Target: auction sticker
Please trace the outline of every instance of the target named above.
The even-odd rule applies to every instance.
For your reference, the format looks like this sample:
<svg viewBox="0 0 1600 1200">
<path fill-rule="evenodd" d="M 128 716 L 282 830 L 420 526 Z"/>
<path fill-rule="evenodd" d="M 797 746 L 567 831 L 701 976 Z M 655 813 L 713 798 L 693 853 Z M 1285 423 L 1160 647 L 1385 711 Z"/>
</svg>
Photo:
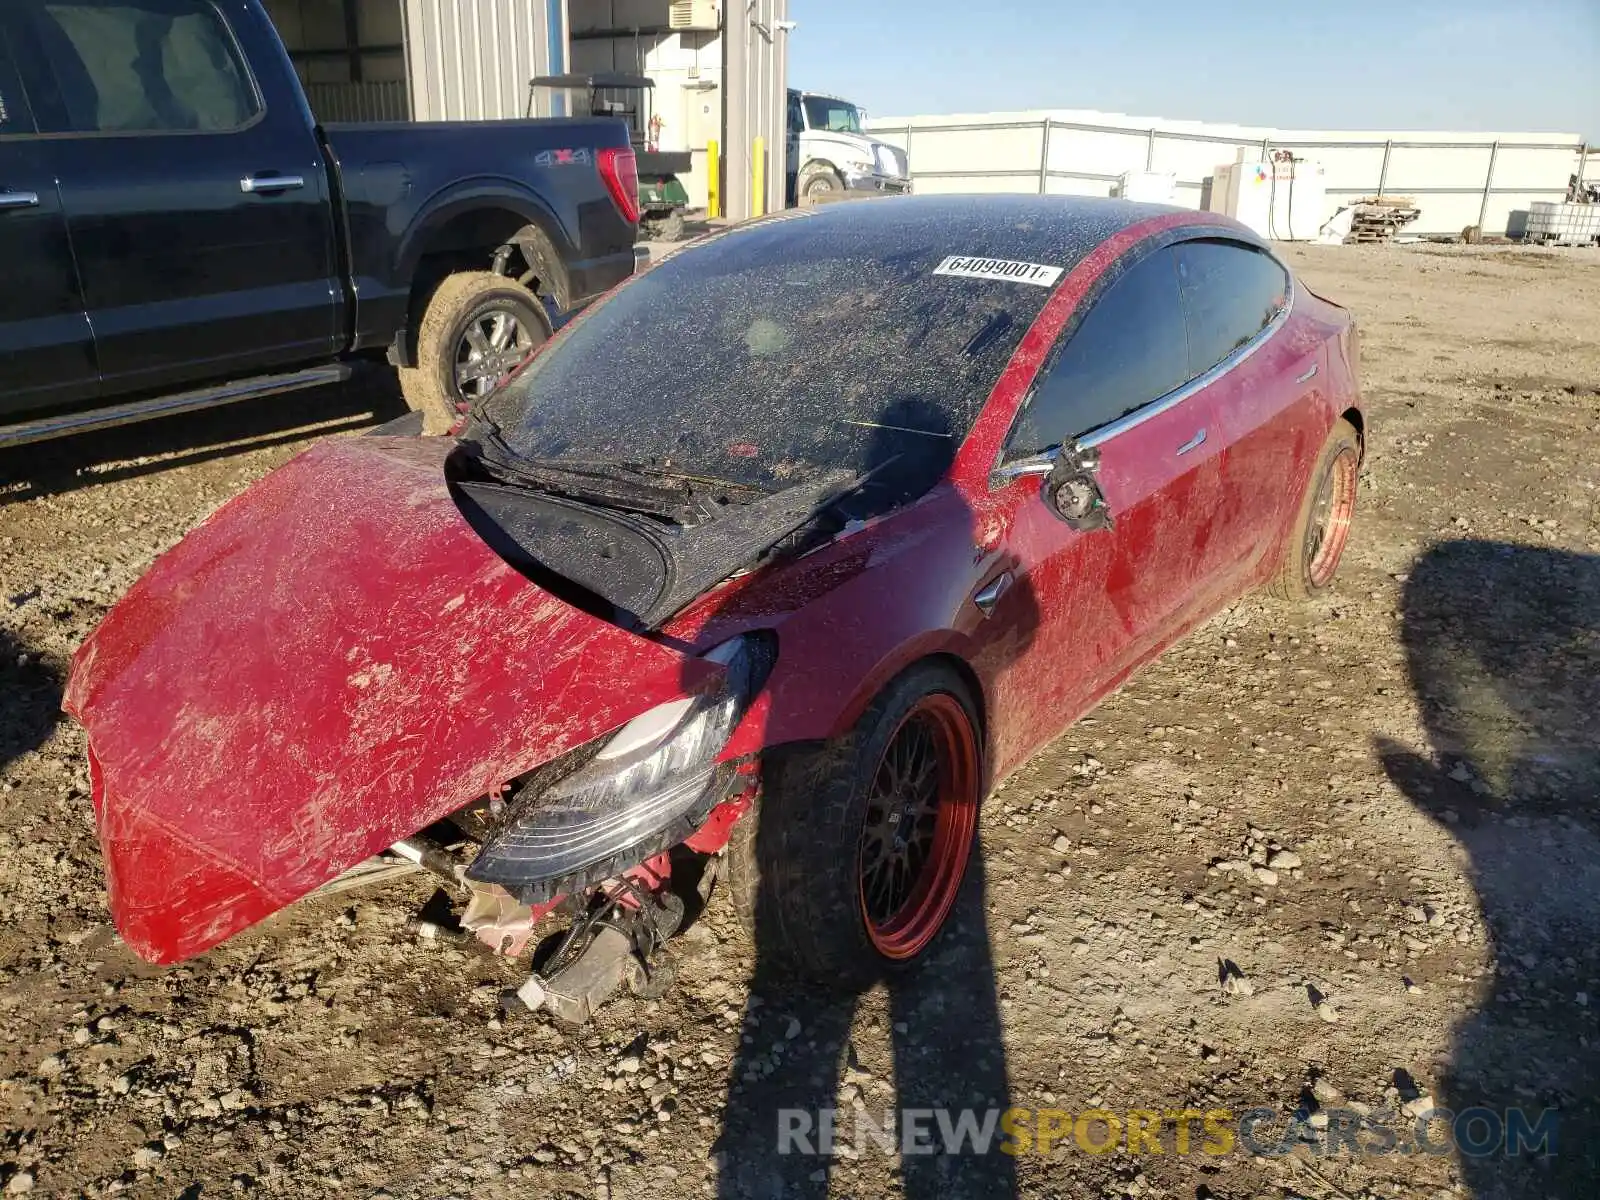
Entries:
<svg viewBox="0 0 1600 1200">
<path fill-rule="evenodd" d="M 940 275 L 1004 280 L 1046 287 L 1053 286 L 1062 274 L 1062 268 L 1043 264 L 966 256 L 947 256 L 932 273 Z"/>
</svg>

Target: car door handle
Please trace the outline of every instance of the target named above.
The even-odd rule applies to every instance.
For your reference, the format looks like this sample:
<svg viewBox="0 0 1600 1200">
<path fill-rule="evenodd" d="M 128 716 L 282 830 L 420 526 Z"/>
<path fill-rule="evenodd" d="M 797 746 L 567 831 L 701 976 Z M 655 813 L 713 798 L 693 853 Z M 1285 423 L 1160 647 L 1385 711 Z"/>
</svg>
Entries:
<svg viewBox="0 0 1600 1200">
<path fill-rule="evenodd" d="M 303 176 L 261 175 L 245 177 L 240 180 L 241 191 L 247 194 L 257 194 L 299 189 L 306 185 Z"/>
<path fill-rule="evenodd" d="M 0 191 L 0 209 L 15 209 L 38 206 L 40 202 L 38 194 L 33 192 L 11 191 Z"/>
<path fill-rule="evenodd" d="M 1176 454 L 1183 455 L 1197 448 L 1205 442 L 1207 437 L 1207 429 L 1201 428 L 1191 438 L 1177 449 Z"/>
<path fill-rule="evenodd" d="M 1297 384 L 1308 382 L 1318 374 L 1319 369 L 1319 365 L 1314 363 L 1305 371 L 1297 377 L 1294 382 Z"/>
<path fill-rule="evenodd" d="M 992 615 L 1000 599 L 1010 587 L 1014 581 L 1013 573 L 1007 569 L 973 594 L 972 601 L 985 617 Z"/>
</svg>

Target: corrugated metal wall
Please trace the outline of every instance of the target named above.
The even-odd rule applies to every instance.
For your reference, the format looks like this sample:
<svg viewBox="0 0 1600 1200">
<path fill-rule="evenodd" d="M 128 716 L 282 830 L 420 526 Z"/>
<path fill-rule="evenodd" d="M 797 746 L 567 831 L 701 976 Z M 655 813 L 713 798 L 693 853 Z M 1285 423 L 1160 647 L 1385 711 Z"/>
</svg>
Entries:
<svg viewBox="0 0 1600 1200">
<path fill-rule="evenodd" d="M 724 7 L 724 88 L 723 201 L 725 215 L 739 220 L 759 211 L 774 212 L 785 207 L 787 50 L 789 33 L 788 0 L 739 0 Z M 753 183 L 757 139 L 761 139 L 765 197 L 757 206 Z"/>
<path fill-rule="evenodd" d="M 467 120 L 512 118 L 526 115 L 529 79 L 549 72 L 552 33 L 546 0 L 405 0 L 407 60 L 415 120 Z M 549 96 L 544 96 L 534 115 L 548 115 Z"/>
<path fill-rule="evenodd" d="M 313 83 L 305 85 L 306 95 L 315 116 L 320 122 L 372 122 L 405 121 L 412 119 L 409 96 L 404 80 L 355 83 Z"/>
</svg>

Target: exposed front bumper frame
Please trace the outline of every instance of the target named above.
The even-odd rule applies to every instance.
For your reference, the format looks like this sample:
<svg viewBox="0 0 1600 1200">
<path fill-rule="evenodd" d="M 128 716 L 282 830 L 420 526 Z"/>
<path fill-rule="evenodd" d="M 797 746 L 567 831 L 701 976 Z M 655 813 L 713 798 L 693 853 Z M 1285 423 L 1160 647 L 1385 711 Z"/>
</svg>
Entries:
<svg viewBox="0 0 1600 1200">
<path fill-rule="evenodd" d="M 904 195 L 912 191 L 911 178 L 886 175 L 876 172 L 855 172 L 845 171 L 842 176 L 847 191 L 852 192 Z"/>
</svg>

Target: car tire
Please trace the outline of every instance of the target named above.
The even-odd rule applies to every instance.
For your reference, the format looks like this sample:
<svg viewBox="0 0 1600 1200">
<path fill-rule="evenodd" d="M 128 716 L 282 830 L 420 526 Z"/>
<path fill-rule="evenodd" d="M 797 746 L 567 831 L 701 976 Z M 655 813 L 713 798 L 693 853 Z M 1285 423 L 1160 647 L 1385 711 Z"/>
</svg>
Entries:
<svg viewBox="0 0 1600 1200">
<path fill-rule="evenodd" d="M 833 168 L 823 163 L 810 163 L 801 172 L 797 183 L 801 207 L 808 207 L 835 199 L 843 195 L 845 188 L 843 179 Z"/>
<path fill-rule="evenodd" d="M 686 226 L 686 219 L 682 210 L 672 210 L 665 216 L 649 220 L 645 231 L 648 238 L 671 243 L 684 239 Z"/>
<path fill-rule="evenodd" d="M 1321 595 L 1330 588 L 1344 551 L 1355 506 L 1361 456 L 1360 435 L 1350 422 L 1341 418 L 1336 422 L 1319 455 L 1297 513 L 1278 573 L 1268 587 L 1270 593 L 1283 599 L 1304 600 Z"/>
<path fill-rule="evenodd" d="M 539 299 L 532 291 L 513 280 L 488 271 L 455 273 L 446 277 L 431 295 L 418 330 L 414 367 L 399 369 L 401 390 L 409 407 L 424 414 L 424 434 L 447 433 L 467 404 L 493 390 L 514 365 L 550 337 L 549 319 Z M 472 378 L 471 371 L 487 357 L 493 358 L 485 374 Z M 505 345 L 496 345 L 498 330 L 505 334 Z"/>
<path fill-rule="evenodd" d="M 753 809 L 735 826 L 729 849 L 729 889 L 762 961 L 787 974 L 856 991 L 912 966 L 935 940 L 952 910 L 975 838 L 984 775 L 977 710 L 972 694 L 960 676 L 947 665 L 928 663 L 911 668 L 881 693 L 847 736 L 821 747 L 779 751 L 763 760 L 763 786 Z M 892 783 L 919 762 L 912 747 L 936 750 L 934 770 L 931 810 L 904 788 L 896 801 Z M 883 835 L 916 814 L 898 851 Z M 897 907 L 884 882 L 906 889 L 904 901 Z M 896 876 L 891 858 L 904 852 L 906 871 Z"/>
</svg>

